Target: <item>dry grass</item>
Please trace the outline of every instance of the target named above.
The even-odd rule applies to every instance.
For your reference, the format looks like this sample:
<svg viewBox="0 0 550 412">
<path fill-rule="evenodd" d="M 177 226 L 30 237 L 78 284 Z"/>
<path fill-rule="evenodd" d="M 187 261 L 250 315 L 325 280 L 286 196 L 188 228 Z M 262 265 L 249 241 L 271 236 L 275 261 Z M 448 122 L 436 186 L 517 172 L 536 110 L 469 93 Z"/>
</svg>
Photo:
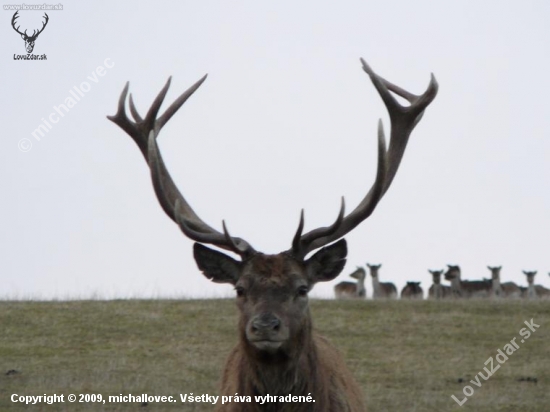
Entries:
<svg viewBox="0 0 550 412">
<path fill-rule="evenodd" d="M 391 302 L 313 301 L 311 305 L 316 327 L 340 349 L 364 389 L 370 411 L 462 411 L 491 412 L 498 411 L 547 412 L 550 408 L 550 302 L 501 302 L 481 301 L 459 302 Z M 0 411 L 71 411 L 90 410 L 125 411 L 212 410 L 212 405 L 175 403 L 142 405 L 129 403 L 100 405 L 89 403 L 26 406 L 9 401 L 12 394 L 28 395 L 96 393 L 104 396 L 124 394 L 176 395 L 187 393 L 216 395 L 218 378 L 226 356 L 236 341 L 237 313 L 232 300 L 158 301 L 123 300 L 119 301 L 45 302 L 0 302 Z M 484 367 L 485 361 L 514 337 L 518 337 L 520 348 L 490 379 L 483 384 L 461 408 L 451 398 L 452 393 L 462 400 L 462 387 Z M 527 340 L 520 344 L 519 331 L 531 317 L 541 327 Z M 537 383 L 520 378 L 537 378 Z"/>
</svg>

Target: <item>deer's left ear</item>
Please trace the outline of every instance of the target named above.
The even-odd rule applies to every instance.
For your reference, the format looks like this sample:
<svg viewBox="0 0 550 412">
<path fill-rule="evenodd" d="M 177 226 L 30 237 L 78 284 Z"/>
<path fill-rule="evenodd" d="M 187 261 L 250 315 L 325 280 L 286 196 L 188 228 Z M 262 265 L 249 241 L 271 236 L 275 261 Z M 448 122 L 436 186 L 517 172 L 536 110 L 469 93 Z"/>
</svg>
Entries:
<svg viewBox="0 0 550 412">
<path fill-rule="evenodd" d="M 313 283 L 332 280 L 337 277 L 345 266 L 347 253 L 347 245 L 345 239 L 341 239 L 340 241 L 321 249 L 305 262 L 306 268 L 310 281 Z"/>
</svg>

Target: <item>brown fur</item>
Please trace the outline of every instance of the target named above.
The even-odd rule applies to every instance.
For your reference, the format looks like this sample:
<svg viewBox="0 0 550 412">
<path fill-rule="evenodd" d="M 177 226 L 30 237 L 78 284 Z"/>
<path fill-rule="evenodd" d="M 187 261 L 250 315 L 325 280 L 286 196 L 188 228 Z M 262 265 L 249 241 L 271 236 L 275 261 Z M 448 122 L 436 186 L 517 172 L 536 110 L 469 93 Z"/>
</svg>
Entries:
<svg viewBox="0 0 550 412">
<path fill-rule="evenodd" d="M 378 274 L 381 264 L 377 265 L 371 265 L 367 263 L 367 267 L 369 268 L 371 274 L 373 286 L 373 299 L 397 299 L 397 289 L 393 283 L 387 282 L 379 282 Z"/>
<path fill-rule="evenodd" d="M 366 296 L 366 289 L 364 284 L 366 276 L 366 272 L 362 267 L 358 267 L 354 272 L 348 275 L 353 278 L 358 280 L 356 283 L 345 281 L 341 282 L 334 286 L 335 297 L 338 299 L 346 298 L 357 299 L 364 299 Z"/>
<path fill-rule="evenodd" d="M 319 251 L 306 261 L 298 259 L 287 253 L 275 255 L 256 254 L 248 260 L 241 262 L 201 245 L 195 245 L 195 258 L 202 272 L 214 281 L 232 283 L 237 291 L 237 304 L 240 314 L 238 331 L 240 340 L 230 354 L 224 369 L 221 384 L 220 396 L 251 396 L 252 402 L 230 402 L 222 405 L 220 397 L 216 410 L 220 412 L 365 412 L 364 398 L 358 385 L 337 350 L 324 338 L 313 332 L 307 294 L 316 282 L 332 280 L 339 274 L 345 261 L 346 250 L 345 241 L 340 241 Z M 269 402 L 262 404 L 255 402 L 254 396 L 268 396 L 310 396 L 316 401 L 309 403 L 287 403 Z"/>
<path fill-rule="evenodd" d="M 445 275 L 446 280 L 451 281 L 451 290 L 454 298 L 485 298 L 491 296 L 492 286 L 492 280 L 470 281 L 465 281 L 461 280 L 461 272 L 459 266 L 448 265 L 448 269 Z"/>
<path fill-rule="evenodd" d="M 501 283 L 500 278 L 500 272 L 502 268 L 501 266 L 495 267 L 488 266 L 487 268 L 491 271 L 492 279 L 492 297 L 501 298 L 521 298 L 522 293 L 519 287 L 513 282 L 507 282 Z"/>
<path fill-rule="evenodd" d="M 430 287 L 428 293 L 428 299 L 443 299 L 452 297 L 451 287 L 443 285 L 441 285 L 441 275 L 443 274 L 443 270 L 435 271 L 437 270 L 428 270 L 432 276 L 433 283 Z"/>
<path fill-rule="evenodd" d="M 365 411 L 362 393 L 350 372 L 343 366 L 343 360 L 340 354 L 324 337 L 311 333 L 311 328 L 303 333 L 305 340 L 299 341 L 300 350 L 290 358 L 276 362 L 261 362 L 251 358 L 245 343 L 241 341 L 230 354 L 223 373 L 221 395 L 247 394 L 268 395 L 311 395 L 316 403 L 266 403 L 259 405 L 255 403 L 228 403 L 224 405 L 218 405 L 216 410 L 220 412 L 304 412 Z"/>
<path fill-rule="evenodd" d="M 420 282 L 407 282 L 406 286 L 402 289 L 401 294 L 401 298 L 404 299 L 417 299 L 422 300 L 423 298 L 423 290 L 420 286 Z"/>
</svg>

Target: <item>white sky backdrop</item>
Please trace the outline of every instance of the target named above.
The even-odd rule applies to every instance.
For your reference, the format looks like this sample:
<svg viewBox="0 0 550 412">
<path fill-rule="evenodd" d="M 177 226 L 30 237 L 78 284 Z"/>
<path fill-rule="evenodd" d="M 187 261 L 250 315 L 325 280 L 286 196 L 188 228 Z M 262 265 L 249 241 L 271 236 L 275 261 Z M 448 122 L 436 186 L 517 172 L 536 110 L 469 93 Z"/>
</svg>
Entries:
<svg viewBox="0 0 550 412">
<path fill-rule="evenodd" d="M 13 11 L 1 10 L 0 43 L 2 138 L 0 142 L 0 298 L 231 297 L 231 287 L 209 283 L 197 270 L 192 257 L 192 243 L 162 211 L 156 199 L 144 159 L 131 139 L 104 116 L 115 113 L 118 97 L 128 79 L 140 113 L 144 113 L 170 74 L 174 76 L 167 104 L 207 72 L 208 80 L 161 131 L 159 142 L 169 170 L 190 203 L 205 221 L 219 228 L 225 218 L 232 234 L 247 239 L 255 248 L 271 254 L 289 248 L 302 207 L 306 212 L 306 230 L 333 222 L 343 194 L 351 211 L 372 184 L 376 165 L 376 125 L 380 116 L 389 127 L 385 108 L 358 60 L 363 56 L 376 72 L 413 93 L 423 92 L 433 71 L 441 89 L 413 134 L 395 182 L 371 218 L 348 235 L 349 259 L 342 276 L 332 283 L 316 285 L 313 296 L 332 296 L 332 286 L 359 265 L 382 262 L 381 278 L 402 287 L 407 280 L 420 280 L 426 290 L 432 282 L 427 269 L 443 268 L 447 263 L 460 264 L 465 279 L 489 276 L 486 265 L 503 265 L 502 280 L 526 284 L 522 270 L 539 270 L 536 282 L 549 286 L 550 180 L 550 117 L 547 97 L 550 90 L 550 3 L 545 1 L 340 1 L 283 1 L 63 2 L 64 11 L 49 11 L 50 23 L 36 41 L 35 54 L 47 53 L 47 61 L 14 61 L 13 54 L 25 54 L 23 41 L 10 26 Z M 30 133 L 70 95 L 69 90 L 87 80 L 92 89 L 38 142 Z M 21 27 L 40 27 L 42 12 L 20 12 Z M 86 78 L 108 58 L 114 64 L 96 84 Z M 28 153 L 18 150 L 18 142 L 26 137 L 34 145 Z"/>
</svg>

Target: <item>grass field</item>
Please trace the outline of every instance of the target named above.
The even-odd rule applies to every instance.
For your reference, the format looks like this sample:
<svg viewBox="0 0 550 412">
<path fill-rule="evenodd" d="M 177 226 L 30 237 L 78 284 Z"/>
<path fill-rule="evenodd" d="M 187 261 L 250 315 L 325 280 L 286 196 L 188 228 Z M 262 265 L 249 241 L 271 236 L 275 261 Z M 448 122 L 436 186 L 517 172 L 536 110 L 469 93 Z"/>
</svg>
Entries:
<svg viewBox="0 0 550 412">
<path fill-rule="evenodd" d="M 217 383 L 227 354 L 236 341 L 237 310 L 232 300 L 192 300 L 188 301 L 160 300 L 123 300 L 117 301 L 33 302 L 0 302 L 0 411 L 70 411 L 93 410 L 124 411 L 213 410 L 212 404 L 181 404 L 178 395 L 188 393 L 217 395 Z M 514 301 L 389 302 L 315 301 L 311 305 L 315 326 L 340 349 L 364 390 L 369 411 L 466 411 L 487 412 L 491 411 L 550 412 L 550 302 Z M 136 395 L 177 395 L 178 403 L 153 403 L 143 406 L 139 403 L 68 403 L 27 405 L 10 401 L 12 394 L 36 395 L 67 394 Z M 515 337 L 519 347 L 486 382 L 480 378 L 481 388 L 469 383 L 484 366 L 485 361 Z M 541 327 L 521 344 L 520 329 L 532 318 Z M 464 398 L 463 388 L 466 384 L 473 387 L 474 393 L 462 407 L 450 397 Z"/>
</svg>

